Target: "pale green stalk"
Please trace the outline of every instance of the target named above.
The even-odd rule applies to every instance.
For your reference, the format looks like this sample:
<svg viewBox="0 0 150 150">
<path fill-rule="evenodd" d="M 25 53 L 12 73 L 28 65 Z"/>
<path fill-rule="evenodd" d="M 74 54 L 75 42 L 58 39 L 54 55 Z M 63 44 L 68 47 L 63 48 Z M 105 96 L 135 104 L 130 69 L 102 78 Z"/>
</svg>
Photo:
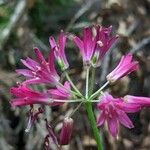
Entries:
<svg viewBox="0 0 150 150">
<path fill-rule="evenodd" d="M 90 122 L 93 132 L 97 145 L 98 150 L 103 150 L 102 141 L 100 136 L 100 132 L 98 128 L 97 127 L 97 126 L 94 114 L 92 108 L 92 104 L 89 100 L 89 73 L 90 69 L 89 67 L 85 68 L 87 69 L 86 72 L 86 90 L 85 97 L 87 101 L 85 104 L 85 106 L 88 116 L 88 118 Z"/>
<path fill-rule="evenodd" d="M 66 71 L 64 72 L 67 79 L 73 88 L 76 92 L 77 94 L 78 92 L 78 96 L 83 98 L 83 95 L 81 93 L 74 84 L 71 79 L 67 72 Z"/>
<path fill-rule="evenodd" d="M 98 96 L 102 91 L 109 83 L 109 81 L 107 81 L 102 87 L 93 94 L 90 96 L 89 100 L 91 100 Z"/>
</svg>

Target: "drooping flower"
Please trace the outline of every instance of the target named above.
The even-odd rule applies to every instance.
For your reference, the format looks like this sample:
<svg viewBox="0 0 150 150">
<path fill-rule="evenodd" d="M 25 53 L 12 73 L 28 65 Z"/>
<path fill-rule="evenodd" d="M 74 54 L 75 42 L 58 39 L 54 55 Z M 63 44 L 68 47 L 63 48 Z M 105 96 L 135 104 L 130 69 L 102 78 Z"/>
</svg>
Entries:
<svg viewBox="0 0 150 150">
<path fill-rule="evenodd" d="M 126 55 L 121 57 L 121 59 L 118 65 L 112 72 L 107 75 L 107 79 L 110 83 L 114 83 L 115 82 L 119 79 L 125 76 L 138 69 L 138 62 L 133 60 L 132 59 L 133 55 L 132 57 L 132 53 L 131 55 L 130 53 Z"/>
<path fill-rule="evenodd" d="M 37 61 L 35 61 L 32 59 L 28 57 L 26 60 L 21 60 L 22 62 L 28 69 L 20 69 L 16 70 L 17 73 L 26 76 L 28 78 L 30 78 L 23 82 L 23 84 L 30 84 L 43 83 L 47 83 L 51 84 L 56 85 L 60 78 L 57 73 L 55 69 L 54 62 L 54 52 L 52 49 L 49 54 L 48 60 L 47 62 L 38 48 L 34 48 L 35 53 L 36 55 Z"/>
<path fill-rule="evenodd" d="M 118 37 L 119 36 L 110 37 L 110 34 L 112 30 L 112 27 L 104 28 L 100 26 L 90 26 L 92 27 L 88 27 L 84 28 L 83 32 L 83 36 L 82 41 L 79 37 L 75 36 L 74 36 L 73 40 L 75 44 L 79 47 L 81 54 L 83 58 L 83 62 L 86 63 L 91 64 L 95 67 L 99 66 L 100 62 L 100 61 L 108 50 L 116 40 Z"/>
<path fill-rule="evenodd" d="M 55 89 L 48 90 L 48 91 L 44 93 L 45 92 L 40 92 L 34 91 L 30 89 L 23 85 L 21 85 L 18 87 L 12 87 L 10 91 L 15 97 L 15 98 L 11 100 L 11 105 L 14 106 L 22 106 L 36 104 L 43 104 L 52 106 L 61 105 L 64 103 L 63 100 L 66 100 L 70 97 L 70 91 L 69 93 L 70 87 L 71 86 L 67 83 L 65 83 L 63 87 L 59 87 Z M 63 101 L 60 102 L 56 102 L 60 100 L 59 99 Z"/>
<path fill-rule="evenodd" d="M 107 28 L 101 26 L 97 26 L 97 34 L 96 38 L 97 36 L 96 46 L 92 59 L 92 65 L 95 67 L 99 66 L 101 64 L 101 60 L 102 60 L 105 54 L 116 41 L 118 39 L 118 35 L 113 36 L 111 37 L 110 35 L 112 31 L 112 26 L 111 26 Z"/>
<path fill-rule="evenodd" d="M 70 141 L 72 133 L 73 127 L 73 119 L 71 118 L 66 117 L 63 122 L 63 124 L 60 134 L 60 145 L 67 145 Z"/>
<path fill-rule="evenodd" d="M 128 128 L 133 128 L 134 126 L 132 122 L 129 118 L 126 113 L 133 113 L 138 111 L 142 108 L 140 107 L 142 106 L 125 102 L 122 98 L 114 98 L 109 94 L 107 93 L 100 97 L 100 101 L 97 106 L 100 112 L 100 115 L 97 120 L 97 125 L 99 126 L 103 125 L 106 120 L 108 128 L 108 129 L 111 135 L 115 137 L 117 136 L 119 129 L 119 123 L 120 123 L 124 126 Z"/>
<path fill-rule="evenodd" d="M 62 70 L 66 70 L 69 66 L 68 62 L 66 58 L 65 52 L 64 48 L 65 49 L 66 40 L 66 36 L 62 30 L 58 38 L 58 40 L 57 44 L 54 38 L 54 37 L 51 36 L 49 39 L 50 45 L 52 49 L 54 49 L 55 58 L 56 58 L 58 64 Z"/>
<path fill-rule="evenodd" d="M 150 98 L 148 97 L 134 96 L 130 95 L 126 95 L 124 98 L 124 100 L 128 103 L 135 105 L 140 105 L 142 107 L 149 107 L 150 105 Z"/>
</svg>

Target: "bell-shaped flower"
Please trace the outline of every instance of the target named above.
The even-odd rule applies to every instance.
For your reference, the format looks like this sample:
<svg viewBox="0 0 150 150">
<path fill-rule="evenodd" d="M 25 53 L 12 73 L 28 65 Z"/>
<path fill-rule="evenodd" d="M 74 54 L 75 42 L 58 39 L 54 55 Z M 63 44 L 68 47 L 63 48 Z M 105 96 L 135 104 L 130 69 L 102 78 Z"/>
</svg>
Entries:
<svg viewBox="0 0 150 150">
<path fill-rule="evenodd" d="M 85 64 L 89 64 L 93 55 L 93 54 L 95 50 L 97 39 L 96 36 L 97 32 L 94 36 L 93 29 L 93 25 L 92 27 L 88 27 L 84 28 L 83 33 L 83 37 L 82 39 L 78 38 L 80 37 L 74 36 L 73 40 L 74 42 L 78 47 L 82 56 L 83 60 L 83 61 Z"/>
<path fill-rule="evenodd" d="M 30 89 L 24 85 L 20 85 L 19 87 L 12 87 L 10 90 L 11 94 L 15 96 L 16 97 L 11 100 L 11 105 L 14 106 L 22 106 L 36 104 L 43 104 L 53 106 L 60 105 L 64 104 L 65 100 L 67 100 L 71 95 L 69 91 L 70 89 L 70 85 L 66 82 L 63 87 L 58 87 L 55 89 L 48 90 L 47 92 L 38 92 Z"/>
<path fill-rule="evenodd" d="M 124 98 L 124 100 L 128 103 L 135 105 L 140 105 L 142 107 L 149 107 L 150 105 L 150 98 L 148 97 L 134 96 L 130 95 L 126 95 Z"/>
<path fill-rule="evenodd" d="M 50 45 L 53 50 L 54 48 L 54 52 L 56 60 L 58 64 L 62 70 L 66 70 L 69 66 L 68 62 L 66 58 L 65 52 L 66 36 L 62 30 L 60 34 L 61 35 L 59 35 L 57 43 L 56 42 L 54 38 L 54 37 L 51 36 L 49 39 Z"/>
<path fill-rule="evenodd" d="M 107 75 L 107 79 L 110 83 L 114 83 L 115 82 L 121 78 L 125 76 L 138 69 L 138 62 L 133 60 L 132 59 L 133 56 L 129 53 L 130 54 L 128 54 L 124 56 L 123 55 L 118 65 L 112 72 Z"/>
<path fill-rule="evenodd" d="M 82 39 L 78 38 L 80 37 L 74 36 L 73 40 L 76 45 L 77 45 L 80 50 L 81 54 L 83 58 L 83 62 L 86 64 L 91 64 L 95 67 L 96 67 L 100 65 L 100 62 L 105 54 L 116 40 L 119 37 L 117 36 L 111 37 L 110 34 L 112 30 L 112 27 L 105 28 L 100 26 L 90 26 L 92 27 L 88 27 L 84 28 L 83 33 L 83 37 Z"/>
<path fill-rule="evenodd" d="M 140 105 L 133 104 L 126 102 L 121 98 L 114 98 L 109 94 L 107 93 L 100 97 L 100 101 L 97 106 L 100 112 L 100 114 L 97 120 L 97 125 L 100 126 L 107 122 L 108 128 L 109 131 L 112 136 L 116 137 L 118 133 L 119 129 L 119 123 L 120 123 L 124 126 L 128 128 L 133 128 L 134 126 L 132 122 L 129 118 L 126 113 L 133 113 L 138 111 L 142 108 L 141 107 Z"/>
<path fill-rule="evenodd" d="M 72 133 L 73 127 L 73 119 L 71 118 L 66 117 L 63 122 L 63 124 L 60 134 L 60 145 L 67 145 L 70 141 Z"/>
<path fill-rule="evenodd" d="M 112 26 L 111 26 L 107 28 L 101 26 L 97 26 L 96 31 L 97 32 L 96 35 L 97 33 L 96 39 L 97 37 L 96 44 L 96 45 L 94 53 L 92 59 L 92 65 L 95 67 L 99 66 L 101 64 L 101 60 L 102 60 L 105 54 L 111 47 L 116 41 L 118 39 L 118 35 L 110 37 L 112 36 L 110 35 L 112 31 Z"/>
<path fill-rule="evenodd" d="M 39 50 L 38 48 L 34 48 L 35 53 L 36 55 L 37 61 L 32 60 L 34 59 L 28 58 L 24 60 L 21 60 L 22 62 L 28 69 L 20 69 L 16 70 L 17 73 L 26 76 L 28 78 L 30 78 L 23 82 L 23 84 L 32 84 L 43 83 L 47 83 L 51 84 L 56 85 L 60 78 L 57 73 L 55 69 L 54 62 L 54 52 L 52 49 L 49 54 L 48 61 L 46 61 L 42 54 Z"/>
</svg>

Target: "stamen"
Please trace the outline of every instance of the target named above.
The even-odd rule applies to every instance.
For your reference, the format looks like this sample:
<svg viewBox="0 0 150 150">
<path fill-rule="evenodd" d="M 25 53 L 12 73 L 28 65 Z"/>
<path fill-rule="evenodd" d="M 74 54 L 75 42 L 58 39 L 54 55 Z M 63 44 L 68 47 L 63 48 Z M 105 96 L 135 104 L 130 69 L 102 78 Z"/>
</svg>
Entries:
<svg viewBox="0 0 150 150">
<path fill-rule="evenodd" d="M 97 43 L 100 47 L 104 47 L 102 46 L 104 45 L 102 41 L 98 40 L 100 41 L 97 41 Z"/>
</svg>

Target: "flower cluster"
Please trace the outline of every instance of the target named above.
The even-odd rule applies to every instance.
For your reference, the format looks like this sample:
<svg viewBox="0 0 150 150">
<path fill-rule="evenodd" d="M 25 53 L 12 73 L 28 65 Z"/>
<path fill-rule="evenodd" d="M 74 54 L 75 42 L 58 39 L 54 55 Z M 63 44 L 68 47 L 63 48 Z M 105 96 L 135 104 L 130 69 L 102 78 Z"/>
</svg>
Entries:
<svg viewBox="0 0 150 150">
<path fill-rule="evenodd" d="M 85 27 L 83 30 L 83 37 L 79 38 L 78 36 L 73 35 L 72 42 L 79 48 L 83 61 L 83 63 L 86 67 L 86 84 L 85 95 L 81 93 L 78 89 L 74 84 L 67 72 L 69 65 L 65 53 L 65 47 L 68 36 L 62 30 L 56 42 L 52 35 L 49 39 L 51 49 L 48 56 L 47 61 L 44 57 L 38 48 L 34 48 L 36 56 L 36 60 L 29 58 L 20 61 L 28 68 L 26 69 L 20 69 L 16 70 L 17 73 L 23 75 L 27 79 L 16 87 L 12 87 L 10 91 L 14 97 L 11 101 L 11 106 L 23 106 L 28 105 L 32 106 L 35 104 L 42 104 L 52 106 L 58 106 L 63 104 L 66 102 L 80 102 L 76 109 L 68 116 L 64 119 L 62 129 L 60 133 L 60 140 L 58 140 L 51 128 L 46 119 L 46 125 L 48 132 L 45 138 L 45 150 L 50 146 L 49 141 L 49 137 L 58 148 L 60 144 L 61 145 L 67 144 L 70 140 L 73 127 L 73 121 L 71 117 L 75 112 L 77 110 L 78 110 L 82 103 L 85 103 L 90 123 L 91 123 L 94 133 L 98 132 L 93 119 L 94 117 L 91 105 L 94 102 L 98 102 L 97 109 L 101 112 L 97 119 L 97 125 L 98 127 L 102 125 L 107 122 L 109 132 L 112 136 L 116 137 L 118 133 L 119 129 L 119 122 L 123 125 L 128 128 L 133 128 L 134 126 L 127 114 L 130 113 L 134 113 L 141 110 L 144 107 L 150 107 L 150 98 L 133 96 L 129 95 L 119 98 L 115 98 L 108 93 L 103 92 L 104 88 L 109 84 L 115 83 L 118 80 L 138 69 L 138 62 L 134 60 L 132 55 L 133 54 L 129 53 L 121 57 L 121 59 L 116 68 L 106 76 L 107 82 L 99 89 L 95 93 L 89 86 L 93 86 L 94 83 L 93 78 L 90 81 L 90 69 L 99 67 L 102 61 L 105 54 L 117 40 L 119 36 L 111 36 L 112 26 L 105 28 L 96 24 L 95 26 Z M 49 84 L 51 88 L 43 92 L 39 91 L 32 90 L 31 87 L 34 84 Z M 55 67 L 55 60 L 65 75 L 67 80 L 62 83 Z M 44 112 L 40 110 L 36 114 L 32 112 L 29 119 L 32 124 L 34 123 L 40 113 Z M 97 144 L 99 143 L 98 137 L 95 133 Z M 95 98 L 99 98 L 96 101 Z M 89 93 L 89 89 L 91 90 Z M 91 91 L 93 92 L 91 95 Z M 98 144 L 99 148 L 100 144 Z"/>
</svg>

